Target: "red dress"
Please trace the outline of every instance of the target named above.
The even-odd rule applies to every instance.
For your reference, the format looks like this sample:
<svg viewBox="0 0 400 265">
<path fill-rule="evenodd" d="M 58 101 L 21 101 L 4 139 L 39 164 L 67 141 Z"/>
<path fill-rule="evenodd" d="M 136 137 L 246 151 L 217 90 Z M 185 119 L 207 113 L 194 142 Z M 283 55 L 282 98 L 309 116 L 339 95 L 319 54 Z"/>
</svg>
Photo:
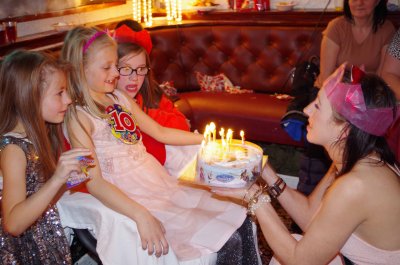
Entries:
<svg viewBox="0 0 400 265">
<path fill-rule="evenodd" d="M 159 104 L 159 108 L 155 109 L 144 108 L 144 111 L 153 119 L 161 125 L 165 127 L 173 128 L 188 131 L 190 130 L 188 123 L 185 116 L 181 113 L 167 97 L 164 94 L 161 99 Z M 142 141 L 146 148 L 147 152 L 154 156 L 163 166 L 166 159 L 166 153 L 165 144 L 159 142 L 153 138 L 146 134 L 142 132 Z M 139 93 L 136 99 L 138 104 L 143 110 L 143 101 L 142 97 Z"/>
</svg>

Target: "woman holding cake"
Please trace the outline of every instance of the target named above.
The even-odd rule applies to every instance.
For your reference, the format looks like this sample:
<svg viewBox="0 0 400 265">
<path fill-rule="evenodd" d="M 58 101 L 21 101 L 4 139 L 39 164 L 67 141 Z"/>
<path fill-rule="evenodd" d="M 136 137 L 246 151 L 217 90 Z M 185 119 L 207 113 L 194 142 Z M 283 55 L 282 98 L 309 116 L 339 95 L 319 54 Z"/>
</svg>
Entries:
<svg viewBox="0 0 400 265">
<path fill-rule="evenodd" d="M 247 191 L 214 189 L 218 194 L 241 198 L 248 203 L 248 212 L 257 216 L 264 235 L 276 257 L 271 263 L 292 264 L 342 264 L 342 254 L 356 264 L 399 264 L 400 258 L 400 195 L 400 173 L 393 154 L 386 143 L 384 136 L 398 114 L 394 93 L 380 78 L 372 74 L 352 75 L 353 84 L 346 83 L 342 80 L 346 65 L 342 65 L 326 80 L 315 101 L 305 108 L 305 112 L 309 117 L 309 125 L 307 129 L 307 138 L 310 142 L 324 146 L 333 162 L 332 167 L 309 197 L 305 196 L 287 186 L 268 165 L 264 168 L 262 176 L 267 185 L 254 184 Z M 303 236 L 292 237 L 269 202 L 275 197 L 304 232 Z"/>
</svg>

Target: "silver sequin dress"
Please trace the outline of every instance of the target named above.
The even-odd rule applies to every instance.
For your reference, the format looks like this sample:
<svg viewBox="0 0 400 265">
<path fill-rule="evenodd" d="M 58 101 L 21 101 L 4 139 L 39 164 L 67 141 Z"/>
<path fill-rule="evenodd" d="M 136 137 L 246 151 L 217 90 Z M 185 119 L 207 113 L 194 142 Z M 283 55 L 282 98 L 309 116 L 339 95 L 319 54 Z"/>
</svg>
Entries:
<svg viewBox="0 0 400 265">
<path fill-rule="evenodd" d="M 69 247 L 65 234 L 61 225 L 57 207 L 52 204 L 34 224 L 18 237 L 14 237 L 3 230 L 2 225 L 0 228 L 0 264 L 9 265 L 23 265 L 36 264 L 45 265 L 72 264 Z M 9 144 L 14 144 L 20 147 L 24 152 L 27 158 L 26 179 L 26 191 L 28 197 L 40 189 L 43 184 L 40 180 L 38 173 L 39 160 L 32 144 L 27 140 L 22 138 L 11 136 L 4 136 L 0 138 L 0 152 Z M 0 190 L 0 200 L 2 196 L 2 190 Z"/>
</svg>

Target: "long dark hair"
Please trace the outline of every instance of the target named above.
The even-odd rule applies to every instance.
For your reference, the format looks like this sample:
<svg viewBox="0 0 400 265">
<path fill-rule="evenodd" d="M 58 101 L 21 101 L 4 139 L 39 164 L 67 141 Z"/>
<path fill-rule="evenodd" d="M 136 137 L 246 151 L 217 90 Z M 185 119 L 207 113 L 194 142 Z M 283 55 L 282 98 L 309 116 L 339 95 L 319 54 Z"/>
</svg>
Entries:
<svg viewBox="0 0 400 265">
<path fill-rule="evenodd" d="M 384 136 L 375 136 L 361 130 L 350 123 L 347 123 L 344 130 L 348 131 L 348 136 L 344 139 L 345 143 L 343 154 L 343 165 L 342 170 L 338 173 L 341 175 L 348 173 L 359 160 L 366 157 L 372 153 L 376 153 L 379 157 L 381 161 L 393 165 L 396 163 L 395 156 L 389 147 Z M 396 114 L 396 98 L 394 92 L 389 87 L 381 78 L 374 74 L 367 74 L 360 80 L 365 102 L 367 108 L 386 108 L 388 107 L 393 108 L 393 118 Z M 337 112 L 334 116 L 337 122 L 343 122 L 344 120 Z"/>
<path fill-rule="evenodd" d="M 388 11 L 387 8 L 387 0 L 380 0 L 378 4 L 374 9 L 373 16 L 373 32 L 376 33 L 379 27 L 379 26 L 383 25 L 386 19 Z M 354 22 L 353 16 L 350 9 L 349 4 L 349 0 L 344 0 L 343 7 L 344 11 L 344 15 L 349 21 Z"/>
<path fill-rule="evenodd" d="M 13 130 L 20 120 L 24 128 L 28 139 L 32 142 L 36 152 L 39 157 L 42 171 L 40 175 L 44 180 L 48 179 L 54 172 L 58 158 L 63 149 L 63 144 L 60 124 L 52 124 L 48 123 L 42 118 L 41 103 L 42 97 L 48 86 L 49 78 L 56 71 L 60 71 L 66 73 L 69 69 L 69 65 L 58 61 L 53 57 L 44 53 L 18 50 L 13 52 L 5 57 L 1 64 L 0 73 L 0 97 L 2 101 L 0 105 L 0 136 Z"/>
</svg>

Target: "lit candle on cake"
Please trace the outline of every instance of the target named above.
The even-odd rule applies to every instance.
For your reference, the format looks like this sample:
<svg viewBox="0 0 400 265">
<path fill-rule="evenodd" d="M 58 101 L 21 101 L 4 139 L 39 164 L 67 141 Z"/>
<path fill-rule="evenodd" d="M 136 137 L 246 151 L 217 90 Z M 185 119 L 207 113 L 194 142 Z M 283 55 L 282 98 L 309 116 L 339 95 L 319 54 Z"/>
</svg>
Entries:
<svg viewBox="0 0 400 265">
<path fill-rule="evenodd" d="M 242 129 L 240 132 L 241 139 L 242 141 L 242 145 L 246 144 L 245 143 L 244 132 Z"/>
<path fill-rule="evenodd" d="M 231 144 L 232 143 L 233 131 L 230 129 L 228 129 L 227 136 L 227 144 Z"/>
<path fill-rule="evenodd" d="M 209 141 L 210 139 L 210 135 L 209 126 L 207 123 L 204 133 L 204 138 L 206 142 L 206 145 Z"/>
<path fill-rule="evenodd" d="M 217 141 L 216 140 L 216 127 L 214 122 L 211 122 L 209 128 L 210 128 L 210 132 L 212 133 L 213 138 L 213 142 Z"/>
<path fill-rule="evenodd" d="M 219 136 L 220 134 L 222 144 L 223 144 L 225 140 L 224 139 L 225 135 L 224 134 L 224 128 L 221 128 L 220 133 L 219 131 Z"/>
</svg>

